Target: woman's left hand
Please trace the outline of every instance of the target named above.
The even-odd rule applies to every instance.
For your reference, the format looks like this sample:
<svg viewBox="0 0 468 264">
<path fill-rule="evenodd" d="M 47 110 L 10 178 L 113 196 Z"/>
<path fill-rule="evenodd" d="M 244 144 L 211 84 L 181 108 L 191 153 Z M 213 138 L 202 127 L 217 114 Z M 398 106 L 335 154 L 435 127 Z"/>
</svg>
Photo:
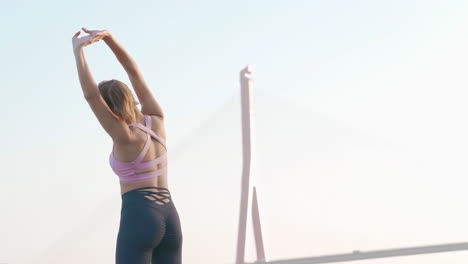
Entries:
<svg viewBox="0 0 468 264">
<path fill-rule="evenodd" d="M 81 31 L 77 31 L 72 38 L 72 42 L 74 51 L 98 41 L 103 38 L 102 35 L 100 35 L 92 34 L 81 37 L 77 37 L 80 35 Z"/>
</svg>

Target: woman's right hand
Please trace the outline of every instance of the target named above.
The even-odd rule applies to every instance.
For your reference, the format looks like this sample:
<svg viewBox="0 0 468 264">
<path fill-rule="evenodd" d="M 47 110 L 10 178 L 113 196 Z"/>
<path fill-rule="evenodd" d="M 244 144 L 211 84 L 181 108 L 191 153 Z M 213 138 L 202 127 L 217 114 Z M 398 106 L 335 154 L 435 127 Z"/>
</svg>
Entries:
<svg viewBox="0 0 468 264">
<path fill-rule="evenodd" d="M 82 30 L 87 33 L 88 33 L 90 38 L 92 41 L 92 43 L 96 42 L 110 35 L 110 32 L 107 30 L 90 30 L 86 28 L 82 27 Z"/>
</svg>

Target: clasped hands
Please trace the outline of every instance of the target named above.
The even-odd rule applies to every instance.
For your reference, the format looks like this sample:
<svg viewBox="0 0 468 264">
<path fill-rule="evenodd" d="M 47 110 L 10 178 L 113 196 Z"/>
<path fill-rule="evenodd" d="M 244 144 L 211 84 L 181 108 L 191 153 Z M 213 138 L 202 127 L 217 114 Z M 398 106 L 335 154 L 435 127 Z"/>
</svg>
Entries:
<svg viewBox="0 0 468 264">
<path fill-rule="evenodd" d="M 109 31 L 105 30 L 89 30 L 86 28 L 82 27 L 83 31 L 90 34 L 82 37 L 79 37 L 81 31 L 76 32 L 72 38 L 72 40 L 73 50 L 76 51 L 82 48 L 100 40 L 110 35 Z"/>
</svg>

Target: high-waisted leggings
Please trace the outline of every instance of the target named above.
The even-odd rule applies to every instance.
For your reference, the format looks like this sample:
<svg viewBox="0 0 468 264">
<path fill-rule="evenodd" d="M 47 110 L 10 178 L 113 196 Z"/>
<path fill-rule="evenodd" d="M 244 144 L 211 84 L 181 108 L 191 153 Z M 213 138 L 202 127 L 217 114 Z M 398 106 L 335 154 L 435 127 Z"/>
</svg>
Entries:
<svg viewBox="0 0 468 264">
<path fill-rule="evenodd" d="M 122 195 L 122 204 L 120 221 L 120 225 L 117 238 L 115 259 L 117 264 L 182 264 L 182 246 L 183 238 L 179 216 L 168 189 L 160 187 L 145 187 L 132 190 L 127 192 Z"/>
</svg>

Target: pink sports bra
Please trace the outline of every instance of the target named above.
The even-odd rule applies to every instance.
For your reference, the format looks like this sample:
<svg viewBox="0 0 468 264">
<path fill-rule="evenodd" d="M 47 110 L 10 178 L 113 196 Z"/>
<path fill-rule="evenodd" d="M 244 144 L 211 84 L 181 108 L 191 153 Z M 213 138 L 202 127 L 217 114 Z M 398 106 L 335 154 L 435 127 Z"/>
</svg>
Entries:
<svg viewBox="0 0 468 264">
<path fill-rule="evenodd" d="M 138 123 L 134 124 L 130 124 L 127 126 L 135 126 L 140 129 L 147 133 L 147 140 L 141 152 L 135 160 L 131 162 L 124 162 L 116 160 L 114 156 L 114 151 L 111 152 L 109 159 L 110 165 L 113 170 L 120 180 L 124 182 L 130 181 L 141 180 L 163 175 L 167 172 L 167 167 L 152 171 L 144 173 L 136 173 L 136 169 L 137 170 L 152 168 L 157 168 L 157 165 L 167 160 L 167 149 L 164 138 L 156 134 L 151 128 L 151 119 L 149 115 L 144 115 L 145 119 L 145 126 Z M 164 146 L 166 150 L 164 154 L 154 159 L 149 161 L 141 162 L 145 156 L 149 148 L 151 142 L 150 137 L 152 136 L 157 140 Z"/>
</svg>

